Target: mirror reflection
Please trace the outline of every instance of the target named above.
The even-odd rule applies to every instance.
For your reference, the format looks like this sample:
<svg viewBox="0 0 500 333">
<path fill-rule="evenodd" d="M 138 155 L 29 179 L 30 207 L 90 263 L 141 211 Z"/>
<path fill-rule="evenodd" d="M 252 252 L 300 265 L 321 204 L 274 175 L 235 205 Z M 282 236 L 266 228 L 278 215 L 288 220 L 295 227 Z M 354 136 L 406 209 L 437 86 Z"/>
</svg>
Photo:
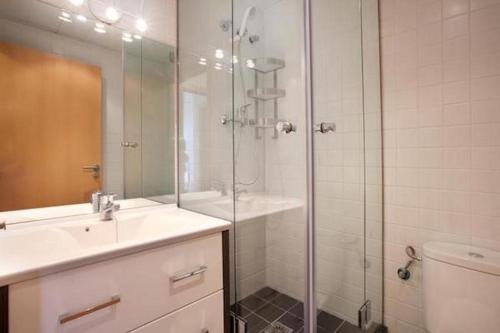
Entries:
<svg viewBox="0 0 500 333">
<path fill-rule="evenodd" d="M 123 208 L 174 202 L 174 84 L 175 54 L 174 41 L 175 27 L 168 26 L 170 21 L 160 13 L 173 13 L 168 0 L 122 1 L 4 0 L 0 4 L 0 89 L 0 220 L 12 223 L 62 216 L 92 213 L 91 197 L 96 193 L 113 194 Z"/>
</svg>

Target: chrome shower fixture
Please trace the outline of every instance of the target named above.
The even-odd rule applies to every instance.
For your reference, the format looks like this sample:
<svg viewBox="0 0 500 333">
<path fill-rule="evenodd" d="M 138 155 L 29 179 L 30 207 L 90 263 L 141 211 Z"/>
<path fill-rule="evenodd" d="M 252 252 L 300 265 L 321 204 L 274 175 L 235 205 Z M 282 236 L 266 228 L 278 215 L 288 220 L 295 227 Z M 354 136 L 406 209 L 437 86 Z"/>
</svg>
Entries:
<svg viewBox="0 0 500 333">
<path fill-rule="evenodd" d="M 399 278 L 403 280 L 409 280 L 411 276 L 411 273 L 409 269 L 412 264 L 416 261 L 422 261 L 422 257 L 417 256 L 416 253 L 415 249 L 411 246 L 407 246 L 405 250 L 406 253 L 410 259 L 405 266 L 398 269 L 397 273 Z"/>
<path fill-rule="evenodd" d="M 233 39 L 234 42 L 239 42 L 246 35 L 247 31 L 247 26 L 248 20 L 249 18 L 254 16 L 256 12 L 256 7 L 252 6 L 250 6 L 244 12 L 240 27 L 236 32 L 236 34 Z"/>
</svg>

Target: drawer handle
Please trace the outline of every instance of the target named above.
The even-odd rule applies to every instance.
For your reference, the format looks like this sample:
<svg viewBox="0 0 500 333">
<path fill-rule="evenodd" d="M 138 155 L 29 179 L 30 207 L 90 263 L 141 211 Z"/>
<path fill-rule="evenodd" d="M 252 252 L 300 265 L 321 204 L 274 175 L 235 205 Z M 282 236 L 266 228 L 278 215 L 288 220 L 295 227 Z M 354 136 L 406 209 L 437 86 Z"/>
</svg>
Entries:
<svg viewBox="0 0 500 333">
<path fill-rule="evenodd" d="M 62 324 L 75 320 L 95 312 L 108 307 L 112 306 L 121 302 L 121 300 L 120 296 L 113 296 L 110 300 L 104 303 L 97 305 L 91 307 L 79 312 L 67 314 L 64 314 L 59 317 L 59 323 Z"/>
<path fill-rule="evenodd" d="M 208 267 L 206 266 L 200 266 L 200 267 L 190 272 L 177 275 L 174 276 L 170 278 L 171 282 L 174 283 L 194 276 L 199 275 L 203 273 L 208 270 Z"/>
</svg>

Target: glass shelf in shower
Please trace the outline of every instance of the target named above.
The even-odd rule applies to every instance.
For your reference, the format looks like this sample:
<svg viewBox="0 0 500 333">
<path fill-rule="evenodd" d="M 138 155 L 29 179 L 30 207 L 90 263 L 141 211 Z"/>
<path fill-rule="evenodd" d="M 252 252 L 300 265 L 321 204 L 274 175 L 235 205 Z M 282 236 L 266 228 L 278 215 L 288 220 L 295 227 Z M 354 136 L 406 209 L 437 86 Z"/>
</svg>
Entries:
<svg viewBox="0 0 500 333">
<path fill-rule="evenodd" d="M 276 71 L 285 67 L 285 61 L 281 59 L 269 57 L 265 58 L 260 58 L 252 59 L 247 62 L 247 65 L 250 69 L 252 69 L 261 73 L 269 73 L 275 71 Z M 251 64 L 250 67 L 248 64 Z"/>
<path fill-rule="evenodd" d="M 280 98 L 285 97 L 286 93 L 285 90 L 277 88 L 257 88 L 255 89 L 251 89 L 247 91 L 247 93 L 248 97 L 264 101 L 276 99 Z"/>
</svg>

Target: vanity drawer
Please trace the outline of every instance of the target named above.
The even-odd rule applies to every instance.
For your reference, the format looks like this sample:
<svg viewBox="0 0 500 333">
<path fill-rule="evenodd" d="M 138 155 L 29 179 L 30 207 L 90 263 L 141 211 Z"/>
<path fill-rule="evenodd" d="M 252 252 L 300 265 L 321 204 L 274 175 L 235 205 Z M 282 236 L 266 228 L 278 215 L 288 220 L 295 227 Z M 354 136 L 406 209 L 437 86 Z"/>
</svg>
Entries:
<svg viewBox="0 0 500 333">
<path fill-rule="evenodd" d="M 214 294 L 185 307 L 133 331 L 130 333 L 218 333 L 224 332 L 223 303 L 223 292 L 221 291 Z"/>
<path fill-rule="evenodd" d="M 10 333 L 99 332 L 126 332 L 158 318 L 222 289 L 222 238 L 220 233 L 160 248 L 146 251 L 19 283 L 9 286 L 9 315 Z M 68 313 L 76 316 L 67 317 Z"/>
</svg>

